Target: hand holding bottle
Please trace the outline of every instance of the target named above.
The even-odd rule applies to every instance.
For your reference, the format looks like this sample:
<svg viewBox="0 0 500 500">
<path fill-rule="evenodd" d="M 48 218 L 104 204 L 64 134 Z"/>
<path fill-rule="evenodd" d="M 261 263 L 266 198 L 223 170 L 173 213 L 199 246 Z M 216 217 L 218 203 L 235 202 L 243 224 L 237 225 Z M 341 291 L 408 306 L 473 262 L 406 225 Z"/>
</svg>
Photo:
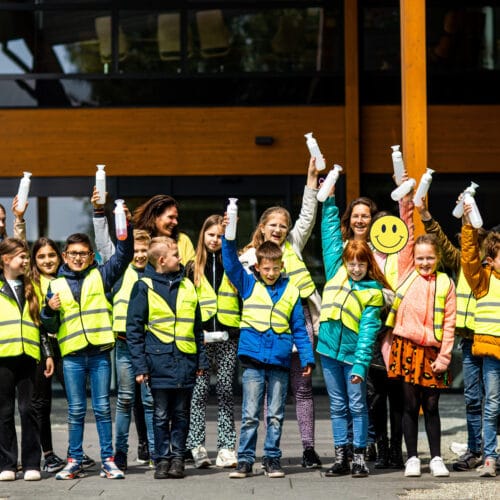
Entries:
<svg viewBox="0 0 500 500">
<path fill-rule="evenodd" d="M 99 209 L 104 207 L 104 204 L 100 204 L 101 198 L 99 191 L 98 191 L 96 186 L 93 186 L 93 190 L 90 201 L 94 209 Z M 106 191 L 105 196 L 106 198 L 108 194 Z"/>
<path fill-rule="evenodd" d="M 26 202 L 23 210 L 21 210 L 17 207 L 19 206 L 18 200 L 18 196 L 17 193 L 13 200 L 11 209 L 16 219 L 16 221 L 21 221 L 24 219 L 24 215 L 29 204 L 29 202 Z"/>
<path fill-rule="evenodd" d="M 311 188 L 312 189 L 318 189 L 319 170 L 316 167 L 316 158 L 312 156 L 311 156 L 309 161 L 307 178 L 306 183 L 307 187 Z"/>
</svg>

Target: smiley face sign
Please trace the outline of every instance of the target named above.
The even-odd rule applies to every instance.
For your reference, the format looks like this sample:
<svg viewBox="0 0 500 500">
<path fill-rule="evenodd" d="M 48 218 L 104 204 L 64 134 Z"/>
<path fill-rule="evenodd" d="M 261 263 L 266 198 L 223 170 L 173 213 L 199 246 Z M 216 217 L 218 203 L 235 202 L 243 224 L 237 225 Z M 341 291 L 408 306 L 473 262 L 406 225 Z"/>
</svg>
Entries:
<svg viewBox="0 0 500 500">
<path fill-rule="evenodd" d="M 406 224 L 399 218 L 395 216 L 390 215 L 388 216 L 384 216 L 376 220 L 372 225 L 370 231 L 370 240 L 375 249 L 380 252 L 386 254 L 391 254 L 399 252 L 407 243 L 409 234 Z"/>
</svg>

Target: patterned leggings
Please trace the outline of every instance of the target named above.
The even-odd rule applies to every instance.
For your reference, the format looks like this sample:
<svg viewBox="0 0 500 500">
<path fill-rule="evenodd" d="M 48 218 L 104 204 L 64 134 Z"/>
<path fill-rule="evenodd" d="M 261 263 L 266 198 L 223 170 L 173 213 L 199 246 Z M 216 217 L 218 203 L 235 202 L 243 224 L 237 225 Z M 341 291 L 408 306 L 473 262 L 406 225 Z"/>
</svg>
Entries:
<svg viewBox="0 0 500 500">
<path fill-rule="evenodd" d="M 217 449 L 234 449 L 236 442 L 236 432 L 234 418 L 233 381 L 237 358 L 238 339 L 230 339 L 224 342 L 210 343 L 205 345 L 207 355 L 212 369 L 217 374 L 216 389 L 218 407 L 217 430 Z M 206 408 L 208 399 L 210 383 L 210 373 L 208 372 L 197 378 L 192 397 L 189 432 L 185 449 L 192 449 L 200 445 L 204 445 L 206 437 Z"/>
</svg>

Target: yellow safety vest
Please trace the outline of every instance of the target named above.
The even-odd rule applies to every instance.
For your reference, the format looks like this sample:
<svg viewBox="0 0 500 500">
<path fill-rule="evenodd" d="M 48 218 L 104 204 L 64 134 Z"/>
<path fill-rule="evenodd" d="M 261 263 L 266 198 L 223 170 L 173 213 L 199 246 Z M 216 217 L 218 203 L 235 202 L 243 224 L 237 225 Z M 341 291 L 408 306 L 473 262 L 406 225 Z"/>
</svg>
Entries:
<svg viewBox="0 0 500 500">
<path fill-rule="evenodd" d="M 347 270 L 343 264 L 333 278 L 326 283 L 323 292 L 320 318 L 320 322 L 332 320 L 341 320 L 342 324 L 357 334 L 359 330 L 359 324 L 364 308 L 369 305 L 379 307 L 383 305 L 383 296 L 381 290 L 373 288 L 362 290 L 353 290 L 349 281 Z"/>
<path fill-rule="evenodd" d="M 474 332 L 477 334 L 500 337 L 500 319 L 499 315 L 500 309 L 500 280 L 498 280 L 493 273 L 490 276 L 488 292 L 486 295 L 476 300 L 475 318 L 474 325 Z"/>
<path fill-rule="evenodd" d="M 13 357 L 25 354 L 39 361 L 41 357 L 40 352 L 40 336 L 39 329 L 33 321 L 29 313 L 29 306 L 27 302 L 24 305 L 22 315 L 16 300 L 0 292 L 0 357 Z M 4 286 L 4 282 L 0 281 L 0 288 Z"/>
<path fill-rule="evenodd" d="M 40 310 L 44 307 L 45 303 L 45 299 L 49 284 L 53 281 L 49 279 L 42 275 L 40 275 L 40 283 L 39 285 L 33 282 L 34 289 L 37 296 L 40 308 Z"/>
<path fill-rule="evenodd" d="M 290 320 L 293 309 L 300 295 L 298 288 L 289 281 L 279 300 L 274 304 L 264 284 L 257 280 L 250 296 L 243 301 L 243 308 L 240 326 L 251 328 L 263 333 L 271 328 L 275 334 L 291 334 L 290 325 Z"/>
<path fill-rule="evenodd" d="M 139 278 L 139 275 L 136 269 L 130 264 L 127 268 L 123 276 L 123 279 L 120 288 L 113 297 L 113 309 L 112 313 L 113 323 L 113 331 L 116 333 L 126 331 L 126 327 L 127 311 L 133 286 Z"/>
<path fill-rule="evenodd" d="M 474 324 L 476 300 L 468 283 L 462 271 L 460 269 L 456 290 L 456 294 L 457 298 L 456 303 L 456 328 L 467 328 L 472 331 L 474 330 Z"/>
<path fill-rule="evenodd" d="M 148 298 L 149 312 L 148 323 L 145 329 L 149 331 L 163 343 L 168 344 L 174 342 L 180 351 L 189 354 L 195 354 L 197 350 L 194 331 L 194 327 L 196 308 L 198 304 L 198 300 L 194 286 L 189 280 L 185 278 L 181 280 L 177 294 L 176 307 L 176 313 L 174 314 L 167 301 L 153 289 L 153 284 L 151 278 L 140 278 L 148 287 Z"/>
<path fill-rule="evenodd" d="M 451 279 L 445 273 L 437 272 L 436 275 L 435 289 L 434 306 L 434 316 L 433 321 L 434 335 L 437 341 L 441 342 L 443 335 L 443 326 L 446 298 L 449 292 L 451 285 Z M 415 279 L 420 275 L 417 271 L 413 271 L 396 291 L 395 298 L 388 316 L 386 323 L 386 326 L 393 327 L 395 323 L 395 319 L 398 308 L 406 292 Z"/>
<path fill-rule="evenodd" d="M 51 282 L 51 292 L 58 293 L 61 302 L 60 315 L 61 323 L 57 336 L 62 356 L 82 349 L 90 345 L 105 345 L 114 343 L 111 321 L 111 307 L 105 296 L 103 281 L 98 269 L 92 269 L 84 279 L 82 285 L 80 297 L 80 303 L 76 302 L 66 278 L 62 277 L 57 278 Z"/>
<path fill-rule="evenodd" d="M 290 242 L 286 240 L 284 247 L 283 256 L 284 268 L 293 285 L 294 285 L 299 289 L 300 297 L 304 299 L 309 297 L 316 289 L 315 285 L 309 272 L 303 261 L 299 258 Z"/>
<path fill-rule="evenodd" d="M 383 273 L 388 283 L 394 291 L 398 285 L 398 253 L 393 254 L 388 254 L 385 260 L 384 266 Z"/>
<path fill-rule="evenodd" d="M 212 318 L 217 313 L 217 318 L 220 323 L 226 326 L 233 327 L 239 327 L 241 315 L 237 292 L 230 282 L 225 273 L 224 273 L 217 295 L 205 275 L 202 276 L 200 285 L 196 289 L 201 310 L 202 321 L 205 322 Z"/>
</svg>

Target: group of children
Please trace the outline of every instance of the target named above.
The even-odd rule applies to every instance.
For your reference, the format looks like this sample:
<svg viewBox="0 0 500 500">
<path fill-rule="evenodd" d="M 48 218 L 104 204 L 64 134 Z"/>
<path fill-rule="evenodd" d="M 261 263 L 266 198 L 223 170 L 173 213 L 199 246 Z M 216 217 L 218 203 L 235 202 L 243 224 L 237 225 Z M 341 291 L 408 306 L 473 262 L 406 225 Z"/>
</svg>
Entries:
<svg viewBox="0 0 500 500">
<path fill-rule="evenodd" d="M 463 334 L 464 379 L 469 450 L 452 467 L 459 472 L 482 464 L 480 476 L 495 476 L 497 419 L 499 414 L 500 331 L 496 317 L 500 304 L 500 234 L 492 231 L 480 246 L 478 232 L 468 222 L 469 207 L 465 206 L 461 253 L 453 247 L 420 200 L 417 207 L 428 233 L 413 239 L 413 204 L 410 193 L 400 201 L 400 216 L 409 229 L 409 241 L 398 254 L 382 255 L 370 242 L 369 229 L 378 216 L 375 204 L 366 197 L 354 200 L 340 219 L 333 188 L 322 208 L 321 230 L 326 281 L 321 298 L 301 255 L 316 222 L 318 173 L 311 158 L 300 214 L 294 225 L 286 209 L 274 206 L 264 212 L 248 245 L 239 254 L 236 241 L 224 238 L 227 215 L 210 215 L 203 224 L 195 250 L 186 234 L 178 231 L 178 203 L 168 195 L 156 195 L 128 215 L 128 237 L 113 244 L 95 188 L 92 196 L 96 245 L 103 262 L 98 265 L 89 236 L 77 232 L 67 238 L 62 253 L 51 239 L 39 238 L 30 254 L 23 232 L 22 214 L 13 201 L 16 237 L 5 237 L 5 209 L 0 207 L 0 412 L 0 481 L 15 480 L 18 460 L 14 420 L 16 390 L 21 424 L 21 463 L 25 480 L 40 480 L 41 449 L 57 479 L 76 479 L 91 460 L 82 450 L 88 381 L 101 450 L 101 476 L 111 479 L 125 478 L 132 407 L 139 394 L 147 430 L 147 442 L 157 479 L 184 477 L 188 453 L 198 469 L 212 465 L 205 446 L 205 419 L 211 368 L 217 373 L 217 466 L 231 468 L 230 479 L 252 476 L 260 416 L 264 410 L 265 434 L 262 465 L 269 478 L 283 477 L 280 442 L 289 382 L 293 393 L 303 449 L 302 467 L 317 468 L 322 465 L 315 448 L 314 415 L 311 374 L 316 365 L 314 347 L 319 356 L 329 399 L 335 458 L 325 476 L 368 477 L 366 459 L 370 449 L 370 426 L 378 455 L 375 468 L 404 468 L 406 477 L 421 476 L 417 447 L 419 410 L 423 411 L 431 455 L 430 471 L 436 478 L 450 475 L 441 457 L 440 392 L 451 384 L 449 369 L 455 332 Z M 68 402 L 68 446 L 66 462 L 54 454 L 50 430 L 50 378 L 54 372 L 63 384 Z M 238 444 L 232 387 L 238 360 L 242 368 L 242 413 Z M 111 354 L 116 357 L 118 393 L 113 447 L 110 398 Z M 453 266 L 458 284 L 440 269 L 440 262 Z M 386 397 L 390 407 L 390 441 L 387 432 Z M 484 389 L 484 409 L 477 388 L 482 382 Z M 403 434 L 408 458 L 404 465 L 402 450 Z"/>
</svg>

